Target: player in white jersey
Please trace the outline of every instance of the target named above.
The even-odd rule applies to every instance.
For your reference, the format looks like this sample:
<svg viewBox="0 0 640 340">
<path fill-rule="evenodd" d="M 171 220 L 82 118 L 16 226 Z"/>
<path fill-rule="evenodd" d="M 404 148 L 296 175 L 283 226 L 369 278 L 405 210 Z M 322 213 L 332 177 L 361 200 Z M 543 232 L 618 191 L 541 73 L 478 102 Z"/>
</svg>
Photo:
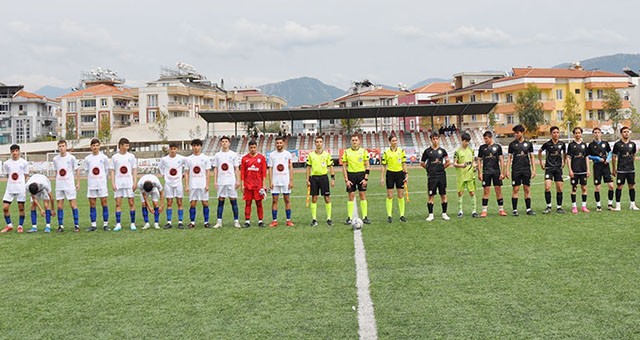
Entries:
<svg viewBox="0 0 640 340">
<path fill-rule="evenodd" d="M 25 190 L 25 183 L 28 178 L 29 172 L 29 168 L 28 163 L 24 159 L 20 157 L 20 148 L 16 143 L 10 146 L 11 158 L 3 163 L 3 170 L 7 177 L 7 182 L 5 192 L 3 199 L 3 208 L 6 227 L 0 231 L 2 233 L 6 233 L 12 231 L 13 229 L 9 208 L 14 199 L 17 201 L 19 210 L 19 223 L 17 232 L 22 233 L 25 216 L 24 205 L 26 199 Z"/>
<path fill-rule="evenodd" d="M 293 186 L 293 173 L 292 156 L 290 152 L 284 149 L 285 141 L 283 137 L 278 136 L 275 141 L 277 149 L 270 153 L 267 161 L 268 171 L 267 179 L 269 179 L 272 196 L 272 220 L 271 227 L 276 227 L 278 224 L 277 218 L 278 208 L 278 198 L 281 193 L 285 202 L 286 226 L 295 226 L 291 220 L 291 212 L 290 193 Z"/>
<path fill-rule="evenodd" d="M 185 167 L 186 165 L 185 180 L 187 186 L 186 190 L 189 194 L 190 206 L 189 212 L 190 222 L 188 225 L 189 230 L 195 228 L 196 210 L 197 201 L 200 201 L 203 207 L 204 223 L 204 228 L 210 228 L 209 219 L 209 180 L 211 164 L 209 157 L 202 153 L 202 141 L 199 139 L 194 139 L 191 143 L 193 154 L 186 158 Z"/>
<path fill-rule="evenodd" d="M 50 226 L 52 214 L 54 217 L 56 213 L 52 213 L 51 209 L 54 205 L 54 198 L 52 194 L 52 189 L 50 180 L 45 176 L 41 174 L 35 174 L 30 177 L 26 184 L 25 189 L 28 190 L 31 195 L 31 222 L 32 226 L 28 233 L 34 233 L 38 231 L 37 224 L 37 213 L 36 208 L 41 212 L 42 216 L 45 216 L 46 224 L 44 232 L 48 234 L 51 230 Z M 43 200 L 43 206 L 39 205 L 39 200 Z"/>
<path fill-rule="evenodd" d="M 217 193 L 218 200 L 217 215 L 217 222 L 214 228 L 220 228 L 222 225 L 222 220 L 225 198 L 229 198 L 233 213 L 234 219 L 234 227 L 241 228 L 238 218 L 237 191 L 240 185 L 239 171 L 240 159 L 236 152 L 229 150 L 230 144 L 230 139 L 224 135 L 220 140 L 221 150 L 215 154 L 212 163 L 213 169 L 214 183 Z"/>
<path fill-rule="evenodd" d="M 107 156 L 100 151 L 100 142 L 97 138 L 93 138 L 90 143 L 91 154 L 86 156 L 83 164 L 87 177 L 87 196 L 89 200 L 90 210 L 90 216 L 91 226 L 86 230 L 91 232 L 97 230 L 96 222 L 97 218 L 96 200 L 100 198 L 102 208 L 103 226 L 104 231 L 110 231 L 108 226 L 109 212 L 107 199 L 108 195 L 107 180 L 107 176 L 109 169 L 109 160 Z"/>
<path fill-rule="evenodd" d="M 159 220 L 160 213 L 163 209 L 164 195 L 163 187 L 160 181 L 156 175 L 146 174 L 141 177 L 137 183 L 137 187 L 141 194 L 142 212 L 145 224 L 142 229 L 146 230 L 150 228 L 148 212 L 153 212 L 154 216 L 154 229 L 160 229 Z"/>
<path fill-rule="evenodd" d="M 128 138 L 121 138 L 118 143 L 118 152 L 112 156 L 112 162 L 110 167 L 111 173 L 111 179 L 116 205 L 116 225 L 114 231 L 121 231 L 121 214 L 122 198 L 126 197 L 129 205 L 130 219 L 130 228 L 132 232 L 137 230 L 135 224 L 136 210 L 134 200 L 134 192 L 137 186 L 134 181 L 137 177 L 137 162 L 136 158 L 133 154 L 128 152 L 130 144 Z"/>
<path fill-rule="evenodd" d="M 178 209 L 178 228 L 183 230 L 183 190 L 183 170 L 186 163 L 186 159 L 184 156 L 177 154 L 178 144 L 174 142 L 169 143 L 169 155 L 162 158 L 158 168 L 165 180 L 165 185 L 164 189 L 167 203 L 166 207 L 167 223 L 163 228 L 168 229 L 172 227 L 172 212 L 173 200 L 175 197 Z"/>
<path fill-rule="evenodd" d="M 64 212 L 63 208 L 65 199 L 68 200 L 72 210 L 74 225 L 74 231 L 79 233 L 79 214 L 76 199 L 80 184 L 79 181 L 79 167 L 75 156 L 67 152 L 67 144 L 65 140 L 61 140 L 57 143 L 59 154 L 53 158 L 53 163 L 56 174 L 56 185 L 55 194 L 57 202 L 57 209 L 58 227 L 57 232 L 63 232 L 64 228 L 63 224 L 64 218 Z"/>
</svg>

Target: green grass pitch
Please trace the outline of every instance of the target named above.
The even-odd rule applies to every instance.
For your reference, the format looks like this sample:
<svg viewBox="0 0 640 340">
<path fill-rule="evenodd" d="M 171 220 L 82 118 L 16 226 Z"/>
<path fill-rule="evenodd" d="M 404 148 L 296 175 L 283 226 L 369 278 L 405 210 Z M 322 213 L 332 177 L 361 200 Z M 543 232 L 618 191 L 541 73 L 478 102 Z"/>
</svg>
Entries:
<svg viewBox="0 0 640 340">
<path fill-rule="evenodd" d="M 196 230 L 129 231 L 88 233 L 88 207 L 82 187 L 79 198 L 82 232 L 73 234 L 70 209 L 65 206 L 65 234 L 0 234 L 0 281 L 4 286 L 0 294 L 0 338 L 206 338 L 215 339 L 280 338 L 300 339 L 307 338 L 356 339 L 358 332 L 355 274 L 353 232 L 341 223 L 346 217 L 346 196 L 341 173 L 337 171 L 336 187 L 332 190 L 334 226 L 309 227 L 310 217 L 305 205 L 304 175 L 296 172 L 292 215 L 297 227 L 256 228 L 255 212 L 251 229 L 233 229 L 230 205 L 225 206 L 225 226 L 218 230 L 203 230 L 200 206 Z M 519 203 L 521 217 L 497 217 L 494 195 L 490 199 L 490 216 L 485 219 L 470 219 L 469 197 L 465 196 L 465 218 L 456 218 L 455 176 L 452 168 L 448 172 L 450 222 L 439 219 L 440 205 L 436 197 L 436 221 L 426 223 L 426 174 L 418 167 L 410 169 L 411 202 L 407 204 L 407 223 L 386 224 L 384 191 L 379 182 L 379 169 L 372 170 L 369 194 L 369 214 L 373 224 L 362 229 L 379 338 L 383 339 L 490 338 L 640 338 L 640 214 L 628 210 L 627 188 L 623 192 L 623 212 L 594 212 L 593 187 L 589 183 L 589 214 L 541 215 L 544 203 L 541 170 L 533 181 L 533 204 L 538 216 L 524 216 L 522 192 Z M 565 182 L 564 209 L 570 208 L 569 184 Z M 510 212 L 510 186 L 504 186 L 506 210 Z M 270 222 L 270 198 L 265 203 L 265 221 Z M 318 218 L 324 220 L 324 204 L 318 203 Z M 215 221 L 216 203 L 211 198 L 211 217 Z M 111 227 L 114 220 L 114 202 L 110 197 Z M 12 205 L 12 218 L 17 223 L 17 208 Z M 123 226 L 128 226 L 129 216 L 123 212 Z M 283 205 L 280 201 L 280 220 L 284 221 Z M 142 226 L 142 216 L 138 207 L 138 227 Z M 394 217 L 397 222 L 397 205 L 394 200 Z M 44 218 L 39 217 L 41 231 Z M 28 210 L 26 226 L 30 227 Z"/>
</svg>

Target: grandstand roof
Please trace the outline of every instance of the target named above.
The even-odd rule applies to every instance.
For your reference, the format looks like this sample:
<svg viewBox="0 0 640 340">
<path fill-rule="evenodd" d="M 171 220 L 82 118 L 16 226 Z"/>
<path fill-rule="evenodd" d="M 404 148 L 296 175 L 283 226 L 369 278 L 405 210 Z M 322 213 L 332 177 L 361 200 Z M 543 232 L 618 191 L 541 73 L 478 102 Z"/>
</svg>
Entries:
<svg viewBox="0 0 640 340">
<path fill-rule="evenodd" d="M 220 122 L 244 122 L 302 120 L 343 119 L 394 117 L 435 116 L 486 114 L 491 111 L 496 104 L 495 102 L 476 103 L 438 104 L 414 105 L 388 106 L 351 107 L 331 108 L 296 108 L 276 110 L 254 110 L 242 111 L 238 110 L 220 111 L 207 110 L 198 112 L 201 117 L 209 123 Z"/>
</svg>

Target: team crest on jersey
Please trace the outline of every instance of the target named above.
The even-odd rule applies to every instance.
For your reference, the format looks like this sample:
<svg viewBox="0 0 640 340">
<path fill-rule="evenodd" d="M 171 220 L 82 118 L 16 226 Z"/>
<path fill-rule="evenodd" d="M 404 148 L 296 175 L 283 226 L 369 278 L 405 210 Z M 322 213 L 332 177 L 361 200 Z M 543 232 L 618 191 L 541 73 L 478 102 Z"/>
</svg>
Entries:
<svg viewBox="0 0 640 340">
<path fill-rule="evenodd" d="M 357 159 L 359 160 L 357 161 L 362 162 L 363 160 L 363 158 L 361 157 Z"/>
<path fill-rule="evenodd" d="M 605 143 L 604 142 L 600 145 L 604 148 L 605 147 Z"/>
<path fill-rule="evenodd" d="M 121 174 L 127 174 L 128 172 L 128 168 L 124 166 L 121 166 L 119 170 Z"/>
<path fill-rule="evenodd" d="M 60 169 L 59 173 L 60 177 L 65 177 L 67 173 L 66 169 Z"/>
<path fill-rule="evenodd" d="M 195 166 L 193 169 L 193 173 L 198 174 L 201 172 L 201 168 L 199 166 Z"/>
<path fill-rule="evenodd" d="M 522 144 L 524 145 L 522 146 L 527 147 L 527 143 L 526 142 Z"/>
<path fill-rule="evenodd" d="M 221 168 L 223 171 L 227 171 L 229 169 L 229 165 L 227 163 L 223 163 L 221 166 Z"/>
<path fill-rule="evenodd" d="M 325 164 L 327 163 L 323 162 L 320 164 L 324 167 L 327 165 Z"/>
<path fill-rule="evenodd" d="M 92 170 L 93 175 L 99 175 L 100 173 L 100 169 L 98 167 L 94 167 Z"/>
<path fill-rule="evenodd" d="M 581 146 L 582 149 L 585 149 L 585 145 L 583 143 Z"/>
<path fill-rule="evenodd" d="M 277 170 L 281 172 L 284 171 L 285 168 L 283 164 L 278 164 L 276 168 L 277 168 Z"/>
<path fill-rule="evenodd" d="M 14 180 L 14 181 L 18 180 L 19 176 L 17 173 L 12 173 L 11 176 L 12 180 Z"/>
<path fill-rule="evenodd" d="M 259 157 L 257 160 L 258 165 L 259 164 L 261 163 L 261 159 Z"/>
<path fill-rule="evenodd" d="M 169 174 L 172 176 L 176 176 L 178 172 L 177 169 L 173 168 L 172 167 L 169 171 Z"/>
<path fill-rule="evenodd" d="M 438 150 L 438 152 L 437 150 L 438 154 L 442 154 L 442 150 Z"/>
<path fill-rule="evenodd" d="M 493 146 L 495 147 L 492 147 L 492 152 L 496 152 L 497 151 L 497 147 Z"/>
</svg>

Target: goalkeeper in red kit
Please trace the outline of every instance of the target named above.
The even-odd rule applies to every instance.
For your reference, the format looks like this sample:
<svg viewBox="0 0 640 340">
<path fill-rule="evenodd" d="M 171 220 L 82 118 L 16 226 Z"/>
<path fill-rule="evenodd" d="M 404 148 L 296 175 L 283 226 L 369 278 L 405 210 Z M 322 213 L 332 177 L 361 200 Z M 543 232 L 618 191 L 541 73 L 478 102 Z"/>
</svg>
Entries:
<svg viewBox="0 0 640 340">
<path fill-rule="evenodd" d="M 249 153 L 242 157 L 240 168 L 241 177 L 240 186 L 243 191 L 243 199 L 245 202 L 245 219 L 244 228 L 250 227 L 251 215 L 251 210 L 252 200 L 256 200 L 256 207 L 258 218 L 258 227 L 264 227 L 263 216 L 264 215 L 262 201 L 266 194 L 266 190 L 263 183 L 267 173 L 267 163 L 265 157 L 257 152 L 257 144 L 253 139 L 248 143 L 249 149 Z"/>
</svg>

